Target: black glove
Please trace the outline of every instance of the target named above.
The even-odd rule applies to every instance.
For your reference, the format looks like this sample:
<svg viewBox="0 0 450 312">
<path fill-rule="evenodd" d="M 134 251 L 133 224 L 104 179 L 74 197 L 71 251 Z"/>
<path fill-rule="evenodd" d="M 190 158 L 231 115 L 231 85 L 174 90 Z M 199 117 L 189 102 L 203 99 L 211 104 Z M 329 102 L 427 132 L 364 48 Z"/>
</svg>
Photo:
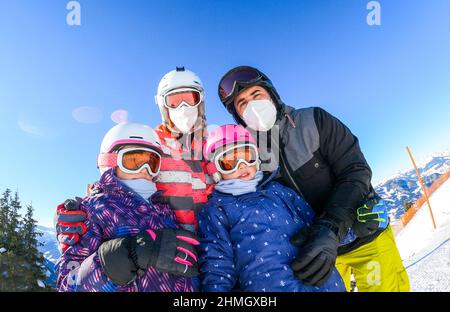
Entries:
<svg viewBox="0 0 450 312">
<path fill-rule="evenodd" d="M 303 229 L 290 240 L 294 246 L 299 247 L 299 252 L 296 258 L 291 265 L 295 276 L 307 285 L 313 285 L 320 286 L 329 278 L 333 271 L 337 255 L 337 250 L 339 245 L 338 230 L 334 223 L 324 219 L 320 219 L 309 227 Z"/>
<path fill-rule="evenodd" d="M 133 237 L 126 237 L 114 239 L 103 243 L 99 248 L 98 252 L 102 268 L 107 276 L 118 285 L 125 285 L 135 279 L 136 275 L 140 275 L 144 274 L 148 267 L 152 266 L 159 271 L 190 277 L 198 275 L 197 254 L 193 245 L 200 244 L 194 234 L 188 231 L 180 229 L 163 229 L 161 230 L 146 230 Z"/>
<path fill-rule="evenodd" d="M 382 201 L 378 196 L 365 200 L 361 206 L 362 207 L 357 208 L 357 219 L 353 225 L 353 229 L 355 233 L 358 237 L 365 237 L 370 235 L 374 233 L 379 230 L 384 229 L 388 226 L 389 222 L 388 210 L 383 200 Z"/>
</svg>

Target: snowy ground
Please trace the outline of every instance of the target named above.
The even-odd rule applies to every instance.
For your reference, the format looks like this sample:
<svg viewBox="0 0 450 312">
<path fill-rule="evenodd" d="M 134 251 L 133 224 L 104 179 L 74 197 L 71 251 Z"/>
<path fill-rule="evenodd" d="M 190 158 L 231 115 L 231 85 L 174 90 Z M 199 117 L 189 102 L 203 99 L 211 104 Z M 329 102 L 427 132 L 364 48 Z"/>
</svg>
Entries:
<svg viewBox="0 0 450 312">
<path fill-rule="evenodd" d="M 448 180 L 431 196 L 430 201 L 436 223 L 437 229 L 433 229 L 430 213 L 427 204 L 422 207 L 408 224 L 396 237 L 396 241 L 405 266 L 409 275 L 412 291 L 450 291 L 450 180 Z"/>
</svg>

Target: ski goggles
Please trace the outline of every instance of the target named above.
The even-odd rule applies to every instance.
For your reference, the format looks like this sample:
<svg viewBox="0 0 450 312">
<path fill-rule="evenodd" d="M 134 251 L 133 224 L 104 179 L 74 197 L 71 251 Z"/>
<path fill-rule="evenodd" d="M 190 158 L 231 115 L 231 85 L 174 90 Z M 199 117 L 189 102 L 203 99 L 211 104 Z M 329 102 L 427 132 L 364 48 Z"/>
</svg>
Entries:
<svg viewBox="0 0 450 312">
<path fill-rule="evenodd" d="M 259 81 L 262 77 L 259 71 L 251 67 L 243 66 L 235 69 L 228 73 L 220 80 L 219 85 L 219 95 L 222 101 L 224 101 L 230 97 L 233 93 L 235 89 L 237 84 L 241 83 L 242 84 L 248 84 L 253 83 Z"/>
<path fill-rule="evenodd" d="M 249 166 L 255 166 L 258 162 L 258 151 L 256 146 L 247 144 L 240 144 L 227 149 L 218 154 L 215 158 L 215 164 L 218 171 L 223 174 L 230 174 L 236 171 L 241 163 L 244 163 Z"/>
<path fill-rule="evenodd" d="M 181 89 L 177 89 L 168 93 L 164 95 L 164 106 L 169 109 L 176 109 L 180 107 L 184 103 L 191 107 L 196 107 L 202 102 L 203 98 L 202 93 L 198 90 L 191 88 L 185 88 Z"/>
<path fill-rule="evenodd" d="M 154 177 L 159 174 L 161 163 L 161 155 L 156 151 L 149 148 L 131 147 L 120 150 L 116 153 L 103 153 L 99 155 L 98 162 L 98 167 L 119 167 L 124 173 L 135 174 L 146 168 L 149 174 Z"/>
</svg>

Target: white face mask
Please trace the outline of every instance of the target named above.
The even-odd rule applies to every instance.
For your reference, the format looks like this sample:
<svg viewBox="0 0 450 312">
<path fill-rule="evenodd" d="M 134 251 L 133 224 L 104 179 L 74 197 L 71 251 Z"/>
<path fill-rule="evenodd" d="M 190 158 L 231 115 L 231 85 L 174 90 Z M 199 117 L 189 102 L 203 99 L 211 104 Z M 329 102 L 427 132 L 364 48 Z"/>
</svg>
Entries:
<svg viewBox="0 0 450 312">
<path fill-rule="evenodd" d="M 245 110 L 243 114 L 243 120 L 248 126 L 254 130 L 259 131 L 267 131 L 273 127 L 276 121 L 277 111 L 274 104 L 271 100 L 265 99 L 263 100 L 255 100 L 249 101 Z"/>
<path fill-rule="evenodd" d="M 179 130 L 183 133 L 189 133 L 192 129 L 196 122 L 198 118 L 198 107 L 191 107 L 186 104 L 182 104 L 179 108 L 175 110 L 173 109 L 169 109 L 169 116 L 171 120 L 177 128 Z"/>
</svg>

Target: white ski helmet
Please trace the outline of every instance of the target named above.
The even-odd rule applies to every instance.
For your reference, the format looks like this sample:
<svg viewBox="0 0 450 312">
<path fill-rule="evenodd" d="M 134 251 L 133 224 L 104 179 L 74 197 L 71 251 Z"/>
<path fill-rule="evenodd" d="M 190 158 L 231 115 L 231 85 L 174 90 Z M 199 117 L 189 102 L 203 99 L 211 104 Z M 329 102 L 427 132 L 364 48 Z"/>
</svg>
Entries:
<svg viewBox="0 0 450 312">
<path fill-rule="evenodd" d="M 105 155 L 111 153 L 119 147 L 127 144 L 138 145 L 153 149 L 160 154 L 162 153 L 160 139 L 154 130 L 149 126 L 142 124 L 124 122 L 116 125 L 109 130 L 104 137 L 100 149 L 100 153 L 97 160 L 97 165 L 100 170 L 101 174 L 113 167 L 107 165 L 103 160 Z"/>
<path fill-rule="evenodd" d="M 197 90 L 201 93 L 203 100 L 204 98 L 204 88 L 201 80 L 195 73 L 182 67 L 176 67 L 176 69 L 169 72 L 163 76 L 159 83 L 156 96 L 155 97 L 155 101 L 159 108 L 161 113 L 163 123 L 169 130 L 178 133 L 180 132 L 174 126 L 169 116 L 168 109 L 164 104 L 164 97 L 167 93 L 177 89 L 186 88 L 192 88 Z M 194 131 L 198 129 L 206 127 L 206 122 L 204 100 L 198 106 L 198 111 L 199 117 L 194 127 Z"/>
</svg>

